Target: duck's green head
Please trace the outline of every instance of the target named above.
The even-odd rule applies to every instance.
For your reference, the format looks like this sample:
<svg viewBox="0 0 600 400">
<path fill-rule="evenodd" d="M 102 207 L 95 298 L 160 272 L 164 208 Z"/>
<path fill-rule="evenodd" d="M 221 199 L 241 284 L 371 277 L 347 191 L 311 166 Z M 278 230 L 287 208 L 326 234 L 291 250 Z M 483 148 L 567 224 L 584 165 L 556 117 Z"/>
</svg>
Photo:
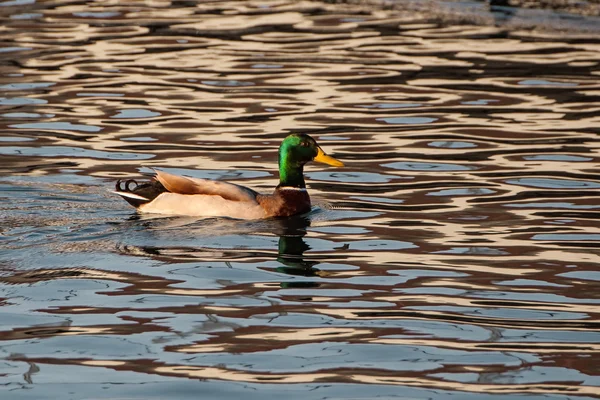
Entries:
<svg viewBox="0 0 600 400">
<path fill-rule="evenodd" d="M 332 166 L 339 167 L 345 166 L 342 162 L 325 154 L 325 153 L 317 144 L 313 138 L 305 134 L 293 134 L 286 137 L 279 148 L 279 155 L 280 185 L 287 186 L 305 187 L 303 176 L 303 167 L 307 162 L 314 161 L 324 163 Z"/>
</svg>

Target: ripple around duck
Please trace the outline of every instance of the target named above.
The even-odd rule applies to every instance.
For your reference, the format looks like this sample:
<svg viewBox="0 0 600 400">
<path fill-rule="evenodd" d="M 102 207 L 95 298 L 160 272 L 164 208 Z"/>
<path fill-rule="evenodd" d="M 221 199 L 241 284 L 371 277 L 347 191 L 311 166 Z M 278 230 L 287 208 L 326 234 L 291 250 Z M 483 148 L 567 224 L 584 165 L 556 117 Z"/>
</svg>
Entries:
<svg viewBox="0 0 600 400">
<path fill-rule="evenodd" d="M 598 39 L 565 31 L 524 30 L 525 18 L 513 7 L 492 23 L 500 8 L 473 2 L 476 12 L 445 2 L 432 11 L 418 1 L 392 5 L 279 2 L 147 2 L 139 4 L 16 0 L 1 3 L 0 51 L 7 60 L 0 67 L 0 220 L 0 387 L 16 399 L 75 398 L 265 398 L 397 398 L 465 398 L 591 399 L 600 396 L 597 362 L 600 352 L 598 217 Z M 109 193 L 118 177 L 141 179 L 155 168 L 194 177 L 228 180 L 267 193 L 276 185 L 277 149 L 282 137 L 294 131 L 312 134 L 327 153 L 345 161 L 344 170 L 313 164 L 306 167 L 307 184 L 315 206 L 308 215 L 282 220 L 253 221 L 136 215 L 126 203 Z"/>
</svg>

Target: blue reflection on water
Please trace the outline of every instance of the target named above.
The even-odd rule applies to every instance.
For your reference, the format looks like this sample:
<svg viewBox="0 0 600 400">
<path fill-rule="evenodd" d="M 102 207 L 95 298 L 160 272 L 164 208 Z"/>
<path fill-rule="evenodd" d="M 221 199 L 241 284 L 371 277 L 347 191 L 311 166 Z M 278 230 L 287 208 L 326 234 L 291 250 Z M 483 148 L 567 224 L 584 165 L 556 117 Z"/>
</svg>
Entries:
<svg viewBox="0 0 600 400">
<path fill-rule="evenodd" d="M 377 121 L 381 121 L 385 122 L 389 124 L 425 124 L 433 122 L 439 119 L 438 118 L 424 117 L 386 117 L 384 118 L 376 118 Z"/>
</svg>

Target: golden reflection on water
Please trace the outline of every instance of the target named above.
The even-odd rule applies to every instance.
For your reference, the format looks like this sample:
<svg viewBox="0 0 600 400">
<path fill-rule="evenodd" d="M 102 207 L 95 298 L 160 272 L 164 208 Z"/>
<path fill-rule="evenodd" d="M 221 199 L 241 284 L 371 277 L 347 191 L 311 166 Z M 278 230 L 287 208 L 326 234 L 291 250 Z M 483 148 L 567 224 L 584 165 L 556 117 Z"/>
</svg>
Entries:
<svg viewBox="0 0 600 400">
<path fill-rule="evenodd" d="M 110 382 L 129 383 L 108 371 L 139 373 L 143 376 L 209 380 L 262 385 L 267 383 L 328 385 L 339 391 L 318 396 L 344 398 L 354 394 L 334 384 L 369 384 L 371 395 L 384 394 L 382 386 L 416 387 L 442 399 L 448 393 L 553 395 L 557 397 L 600 395 L 597 366 L 600 321 L 598 310 L 598 147 L 600 42 L 592 35 L 445 22 L 427 16 L 371 7 L 310 2 L 111 2 L 42 2 L 1 7 L 0 49 L 7 60 L 0 67 L 1 240 L 0 277 L 1 357 L 9 366 L 0 371 L 2 385 L 35 390 L 37 379 L 69 385 L 69 373 L 47 376 L 48 368 L 75 366 L 80 373 L 103 370 Z M 340 171 L 306 167 L 311 196 L 319 206 L 309 216 L 280 221 L 251 222 L 134 217 L 125 204 L 107 193 L 116 177 L 138 177 L 155 167 L 189 175 L 229 180 L 267 192 L 276 184 L 277 145 L 290 132 L 307 132 L 348 167 Z M 172 390 L 158 393 L 172 399 Z"/>
</svg>

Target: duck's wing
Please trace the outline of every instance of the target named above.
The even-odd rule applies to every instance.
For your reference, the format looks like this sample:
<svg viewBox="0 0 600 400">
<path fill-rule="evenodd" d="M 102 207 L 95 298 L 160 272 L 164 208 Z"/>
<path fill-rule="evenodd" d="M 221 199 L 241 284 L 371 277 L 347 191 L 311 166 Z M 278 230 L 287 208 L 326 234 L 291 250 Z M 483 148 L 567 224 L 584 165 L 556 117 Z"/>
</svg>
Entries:
<svg viewBox="0 0 600 400">
<path fill-rule="evenodd" d="M 155 170 L 156 174 L 155 178 L 162 184 L 167 191 L 177 194 L 192 195 L 208 195 L 219 196 L 227 200 L 245 202 L 252 202 L 256 203 L 256 198 L 258 193 L 251 189 L 238 185 L 226 182 L 205 179 L 185 177 L 171 174 L 161 171 Z"/>
</svg>

